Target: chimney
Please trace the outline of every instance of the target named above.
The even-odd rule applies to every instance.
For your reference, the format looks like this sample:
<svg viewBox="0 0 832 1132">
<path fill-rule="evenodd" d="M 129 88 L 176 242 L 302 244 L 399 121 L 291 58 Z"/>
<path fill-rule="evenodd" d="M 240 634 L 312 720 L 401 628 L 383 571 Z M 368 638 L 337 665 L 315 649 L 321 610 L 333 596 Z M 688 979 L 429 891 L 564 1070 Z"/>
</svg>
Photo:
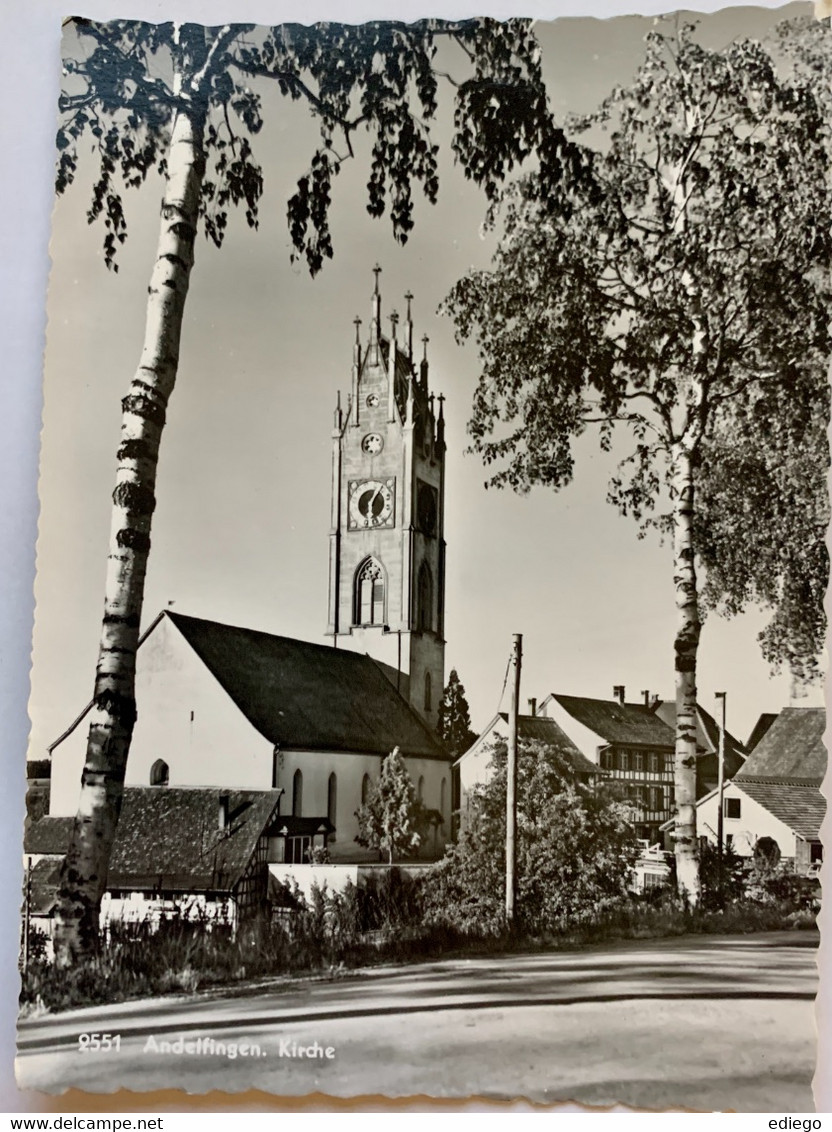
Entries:
<svg viewBox="0 0 832 1132">
<path fill-rule="evenodd" d="M 651 703 L 651 694 L 649 690 L 642 690 L 641 695 L 642 693 L 644 704 L 645 706 L 649 707 Z"/>
<path fill-rule="evenodd" d="M 537 702 L 536 698 L 529 698 L 528 701 L 529 714 L 533 717 L 535 717 L 537 713 Z"/>
<path fill-rule="evenodd" d="M 625 686 L 621 685 L 617 685 L 613 687 L 613 696 L 617 701 L 618 703 L 623 705 L 625 701 Z"/>
<path fill-rule="evenodd" d="M 655 693 L 650 696 L 650 700 L 649 705 L 651 709 L 655 709 L 660 702 L 660 698 L 658 694 Z"/>
<path fill-rule="evenodd" d="M 230 798 L 226 792 L 219 795 L 218 818 L 218 826 L 219 830 L 224 830 L 228 828 L 229 820 Z"/>
</svg>

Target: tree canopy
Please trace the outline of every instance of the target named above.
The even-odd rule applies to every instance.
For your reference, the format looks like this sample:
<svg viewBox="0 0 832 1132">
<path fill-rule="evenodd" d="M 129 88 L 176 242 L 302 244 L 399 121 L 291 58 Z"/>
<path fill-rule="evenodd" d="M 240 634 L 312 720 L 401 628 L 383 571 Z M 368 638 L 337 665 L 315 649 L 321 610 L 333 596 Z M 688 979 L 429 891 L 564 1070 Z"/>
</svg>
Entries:
<svg viewBox="0 0 832 1132">
<path fill-rule="evenodd" d="M 628 806 L 603 788 L 579 782 L 567 758 L 551 745 L 521 740 L 518 752 L 516 859 L 516 925 L 535 934 L 591 918 L 624 894 L 638 850 Z M 500 739 L 494 744 L 487 782 L 472 789 L 470 803 L 459 838 L 426 880 L 427 916 L 452 923 L 462 930 L 500 930 L 505 922 L 506 743 Z"/>
<path fill-rule="evenodd" d="M 825 519 L 823 472 L 826 462 L 830 221 L 828 121 L 805 69 L 780 67 L 764 45 L 743 39 L 715 52 L 697 43 L 694 26 L 677 23 L 648 33 L 644 58 L 631 85 L 615 89 L 596 111 L 566 123 L 574 138 L 583 138 L 585 178 L 566 179 L 544 191 L 532 173 L 507 191 L 503 211 L 504 233 L 490 270 L 473 272 L 457 283 L 446 302 L 461 340 L 475 338 L 482 366 L 469 427 L 474 447 L 490 470 L 490 484 L 525 491 L 538 483 L 560 489 L 573 478 L 573 441 L 587 429 L 596 428 L 601 449 L 625 453 L 608 491 L 619 512 L 672 535 L 678 625 L 674 644 L 677 687 L 676 830 L 679 884 L 693 894 L 696 661 L 702 613 L 696 566 L 709 568 L 706 603 L 732 613 L 752 599 L 774 604 L 775 618 L 763 642 L 771 659 L 793 659 L 819 651 L 824 619 L 817 602 L 826 582 L 826 556 L 818 542 Z M 766 502 L 764 527 L 754 509 L 754 485 Z M 733 542 L 738 531 L 748 537 L 745 549 Z"/>
</svg>

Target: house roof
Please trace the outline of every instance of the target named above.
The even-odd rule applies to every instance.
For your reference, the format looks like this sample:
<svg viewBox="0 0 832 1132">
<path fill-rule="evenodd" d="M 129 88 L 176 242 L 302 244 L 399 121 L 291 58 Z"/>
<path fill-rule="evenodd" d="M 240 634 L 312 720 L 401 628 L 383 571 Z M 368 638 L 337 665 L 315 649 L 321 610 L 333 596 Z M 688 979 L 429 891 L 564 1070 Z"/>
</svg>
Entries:
<svg viewBox="0 0 832 1132">
<path fill-rule="evenodd" d="M 28 877 L 29 897 L 29 910 L 32 915 L 49 916 L 55 908 L 62 861 L 53 857 L 40 860 L 33 865 Z"/>
<path fill-rule="evenodd" d="M 583 754 L 554 720 L 544 716 L 518 715 L 518 738 L 522 740 L 540 742 L 554 747 L 571 765 L 577 775 L 606 775 L 596 764 L 587 758 Z M 491 726 L 493 726 L 499 718 L 507 727 L 509 714 L 500 712 Z"/>
<path fill-rule="evenodd" d="M 737 776 L 734 784 L 796 833 L 808 840 L 819 840 L 820 829 L 826 810 L 826 801 L 816 786 L 755 781 Z"/>
<path fill-rule="evenodd" d="M 250 862 L 259 838 L 277 813 L 280 791 L 229 791 L 216 788 L 132 787 L 125 791 L 107 878 L 108 889 L 150 887 L 178 891 L 231 891 Z M 227 825 L 221 829 L 218 821 L 221 795 L 227 798 L 228 816 Z"/>
<path fill-rule="evenodd" d="M 777 717 L 777 713 L 762 713 L 755 724 L 745 744 L 746 751 L 749 753 L 755 748 Z"/>
<path fill-rule="evenodd" d="M 403 755 L 446 760 L 450 758 L 428 728 L 369 656 L 244 628 L 229 626 L 172 612 L 165 613 L 252 725 L 272 744 L 291 749 L 354 751 L 385 755 L 398 745 Z"/>
<path fill-rule="evenodd" d="M 34 855 L 63 856 L 66 852 L 74 820 L 74 817 L 44 815 L 37 820 L 26 821 L 24 831 L 24 853 Z"/>
<path fill-rule="evenodd" d="M 713 716 L 697 703 L 697 728 L 698 758 L 718 752 L 719 746 L 719 725 Z M 745 761 L 746 753 L 743 744 L 726 729 L 725 738 L 725 763 L 727 775 L 736 774 Z M 675 743 L 676 707 L 672 700 L 655 702 L 651 707 L 674 733 Z"/>
<path fill-rule="evenodd" d="M 675 740 L 674 732 L 646 705 L 593 699 L 552 693 L 549 698 L 555 701 L 578 722 L 597 734 L 608 743 L 640 745 L 673 749 Z"/>
<path fill-rule="evenodd" d="M 261 834 L 269 827 L 277 813 L 280 791 L 246 791 L 196 787 L 126 787 L 109 865 L 107 887 L 113 889 L 154 888 L 184 892 L 230 892 L 250 862 Z M 27 828 L 28 852 L 48 852 L 63 856 L 67 848 L 74 818 L 42 818 Z M 219 828 L 220 796 L 227 797 L 228 819 L 225 828 Z M 55 860 L 38 862 L 35 867 L 55 864 Z"/>
<path fill-rule="evenodd" d="M 789 708 L 783 709 L 753 750 L 735 779 L 745 789 L 746 780 L 754 779 L 820 786 L 826 771 L 827 753 L 823 741 L 826 722 L 824 708 Z"/>
</svg>

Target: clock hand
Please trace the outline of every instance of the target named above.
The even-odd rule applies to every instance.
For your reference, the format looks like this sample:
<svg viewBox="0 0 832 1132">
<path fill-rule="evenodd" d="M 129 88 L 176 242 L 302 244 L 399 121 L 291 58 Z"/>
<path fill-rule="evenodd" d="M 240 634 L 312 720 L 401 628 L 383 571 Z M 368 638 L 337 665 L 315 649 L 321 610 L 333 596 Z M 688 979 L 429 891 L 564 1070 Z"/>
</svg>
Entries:
<svg viewBox="0 0 832 1132">
<path fill-rule="evenodd" d="M 372 521 L 374 518 L 374 505 L 377 498 L 383 487 L 380 484 L 376 489 L 368 505 L 368 518 Z"/>
</svg>

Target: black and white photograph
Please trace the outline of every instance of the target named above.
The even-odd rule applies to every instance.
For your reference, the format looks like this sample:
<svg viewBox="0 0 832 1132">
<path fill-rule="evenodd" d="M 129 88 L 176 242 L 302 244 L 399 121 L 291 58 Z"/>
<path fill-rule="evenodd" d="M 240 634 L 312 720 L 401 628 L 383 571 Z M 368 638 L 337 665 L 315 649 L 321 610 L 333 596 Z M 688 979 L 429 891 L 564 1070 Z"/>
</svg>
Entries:
<svg viewBox="0 0 832 1132">
<path fill-rule="evenodd" d="M 476 1099 L 653 1111 L 816 1113 L 825 711 L 832 211 L 832 36 L 829 14 L 796 4 L 605 18 L 390 17 L 361 22 L 159 22 L 69 14 L 62 22 L 44 358 L 28 749 L 9 752 L 27 775 L 19 927 L 18 1088 L 46 1095 L 259 1090 L 276 1097 Z"/>
</svg>

